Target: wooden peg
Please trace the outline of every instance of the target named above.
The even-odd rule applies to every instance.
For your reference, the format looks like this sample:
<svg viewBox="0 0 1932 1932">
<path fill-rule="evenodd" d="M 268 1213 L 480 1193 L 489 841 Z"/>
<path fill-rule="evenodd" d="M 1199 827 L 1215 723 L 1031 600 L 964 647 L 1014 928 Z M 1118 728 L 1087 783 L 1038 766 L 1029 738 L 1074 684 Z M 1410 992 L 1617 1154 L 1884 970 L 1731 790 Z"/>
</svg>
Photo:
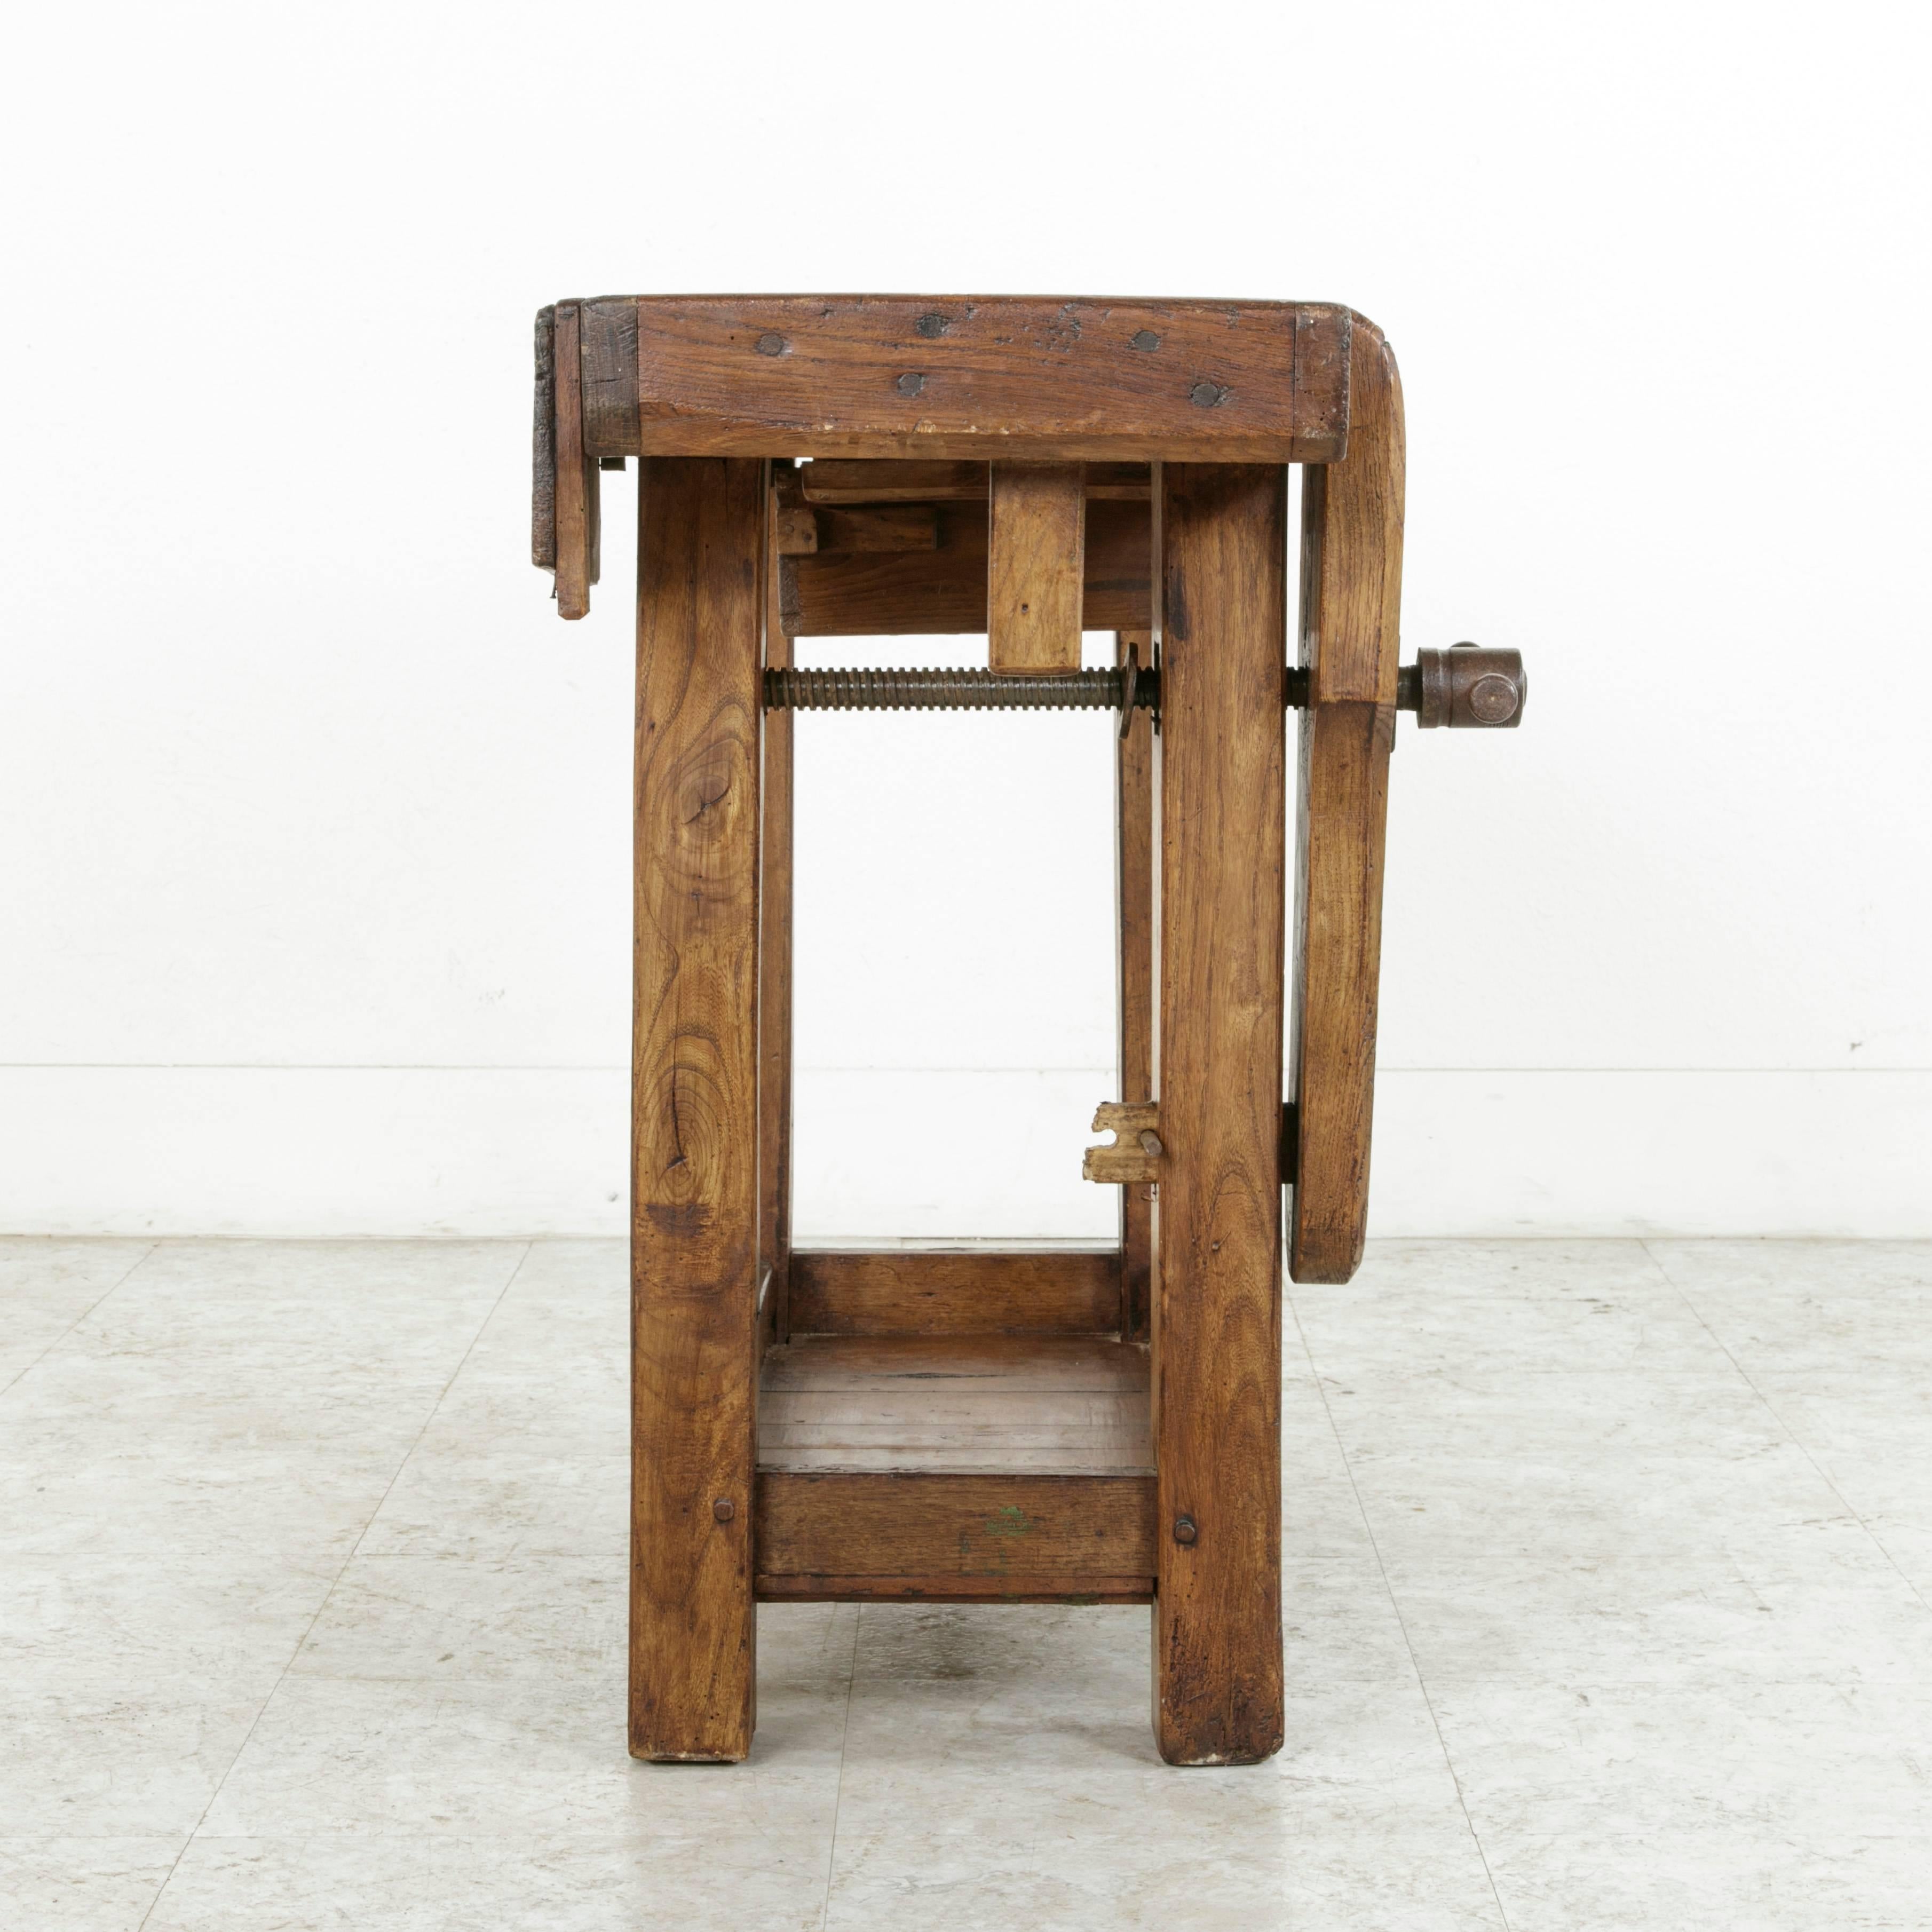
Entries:
<svg viewBox="0 0 1932 1932">
<path fill-rule="evenodd" d="M 994 673 L 1022 675 L 1076 670 L 1080 668 L 1086 502 L 1083 464 L 995 463 L 991 464 L 988 584 L 989 663 Z"/>
</svg>

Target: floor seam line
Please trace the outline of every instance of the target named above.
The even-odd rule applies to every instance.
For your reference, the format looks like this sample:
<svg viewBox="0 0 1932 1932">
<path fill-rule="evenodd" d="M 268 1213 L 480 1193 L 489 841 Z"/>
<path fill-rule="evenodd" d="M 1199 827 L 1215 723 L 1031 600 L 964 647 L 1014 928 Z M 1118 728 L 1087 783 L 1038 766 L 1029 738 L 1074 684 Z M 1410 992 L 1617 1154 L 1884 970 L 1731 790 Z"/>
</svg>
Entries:
<svg viewBox="0 0 1932 1932">
<path fill-rule="evenodd" d="M 838 1776 L 835 1790 L 834 1812 L 829 1845 L 824 1900 L 821 1913 L 820 1932 L 826 1932 L 829 1921 L 832 1888 L 836 1872 L 836 1843 L 849 1738 L 851 1708 L 856 1688 L 857 1660 L 864 1605 L 855 1605 L 854 1634 L 848 1670 L 848 1691 L 841 1738 Z"/>
<path fill-rule="evenodd" d="M 143 1932 L 186 1853 L 198 1838 L 201 1827 L 249 1744 L 263 1714 L 284 1682 L 359 1549 L 368 1528 L 386 1502 L 458 1378 L 527 1262 L 536 1244 L 533 1240 L 524 1244 L 524 1250 L 430 1410 L 416 1436 L 398 1463 L 363 1528 L 295 1644 L 275 1682 L 262 1701 L 232 1756 L 135 1930 Z"/>
<path fill-rule="evenodd" d="M 1400 1605 L 1390 1581 L 1319 1370 L 1292 1294 L 1284 1296 L 1340 1455 L 1393 1612 L 1396 1616 L 1416 1680 L 1474 1846 L 1477 1851 L 1505 1932 L 1511 1932 L 1510 1923 L 1484 1847 L 1470 1812 L 1461 1780 L 1448 1749 Z"/>
<path fill-rule="evenodd" d="M 1853 1505 L 1729 1348 L 1716 1334 L 1700 1310 L 1645 1240 L 1639 1241 L 1648 1258 L 1726 1357 L 1747 1387 L 1790 1442 L 1804 1456 L 1816 1474 L 1924 1609 L 1932 1613 L 1932 1606 L 1914 1580 L 1902 1568 L 1865 1519 L 1862 1512 Z"/>
<path fill-rule="evenodd" d="M 4 1399 L 112 1296 L 131 1278 L 163 1244 L 158 1240 L 152 1242 L 129 1268 L 56 1336 L 30 1361 L 23 1366 L 0 1390 L 0 1399 Z"/>
</svg>

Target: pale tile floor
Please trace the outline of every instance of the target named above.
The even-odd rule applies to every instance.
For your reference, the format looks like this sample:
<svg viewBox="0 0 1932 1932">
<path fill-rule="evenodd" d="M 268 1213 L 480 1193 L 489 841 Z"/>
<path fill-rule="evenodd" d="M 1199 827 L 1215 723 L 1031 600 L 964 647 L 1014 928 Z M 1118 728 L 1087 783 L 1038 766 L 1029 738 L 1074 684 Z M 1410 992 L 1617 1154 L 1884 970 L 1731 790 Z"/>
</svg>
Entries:
<svg viewBox="0 0 1932 1932">
<path fill-rule="evenodd" d="M 622 1750 L 626 1304 L 622 1255 L 613 1243 L 274 1244 L 19 1240 L 0 1244 L 0 1928 L 209 1932 L 274 1929 L 1058 1928 L 1932 1928 L 1932 1244 L 1610 1242 L 1383 1244 L 1350 1287 L 1292 1291 L 1286 1381 L 1288 1746 L 1260 1768 L 1178 1773 L 1150 1744 L 1144 1610 L 780 1607 L 761 1618 L 759 1736 L 752 1762 L 733 1769 L 640 1766 Z"/>
</svg>

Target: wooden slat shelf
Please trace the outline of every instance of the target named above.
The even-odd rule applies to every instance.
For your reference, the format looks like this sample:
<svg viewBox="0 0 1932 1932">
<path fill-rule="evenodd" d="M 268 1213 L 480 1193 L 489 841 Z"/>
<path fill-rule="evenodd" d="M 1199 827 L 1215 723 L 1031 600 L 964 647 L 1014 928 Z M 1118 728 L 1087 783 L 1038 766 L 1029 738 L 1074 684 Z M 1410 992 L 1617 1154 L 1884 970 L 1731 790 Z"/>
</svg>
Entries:
<svg viewBox="0 0 1932 1932">
<path fill-rule="evenodd" d="M 1134 1475 L 1152 1473 L 1148 1355 L 1145 1346 L 1105 1337 L 882 1336 L 808 1336 L 766 1352 L 759 1403 L 758 1464 L 763 1471 Z"/>
</svg>

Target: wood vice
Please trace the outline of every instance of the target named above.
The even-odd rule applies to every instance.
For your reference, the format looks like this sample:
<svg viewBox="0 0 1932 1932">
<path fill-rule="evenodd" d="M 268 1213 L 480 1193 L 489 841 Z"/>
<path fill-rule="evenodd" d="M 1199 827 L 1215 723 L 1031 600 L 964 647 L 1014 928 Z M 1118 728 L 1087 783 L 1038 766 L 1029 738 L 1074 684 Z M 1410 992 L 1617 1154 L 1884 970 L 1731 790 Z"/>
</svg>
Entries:
<svg viewBox="0 0 1932 1932">
<path fill-rule="evenodd" d="M 1319 304 L 825 296 L 613 298 L 560 302 L 538 316 L 534 550 L 566 617 L 582 616 L 598 574 L 598 471 L 640 458 L 635 730 L 630 1749 L 649 1759 L 741 1760 L 752 1740 L 757 1604 L 779 1600 L 1150 1604 L 1157 1744 L 1177 1764 L 1248 1762 L 1283 1742 L 1280 1406 L 1282 1250 L 1296 1280 L 1343 1282 L 1360 1261 L 1367 1202 L 1387 778 L 1398 710 L 1430 726 L 1514 727 L 1527 692 L 1517 654 L 1460 646 L 1398 664 L 1405 443 L 1396 368 L 1380 331 L 1346 308 Z M 1086 1253 L 795 1252 L 789 1238 L 792 712 L 820 706 L 1117 708 L 1120 1094 L 1100 1108 L 1087 1174 L 1124 1190 L 1118 1245 Z M 794 670 L 796 637 L 986 632 L 987 666 L 956 671 Z M 1298 647 L 1289 662 L 1289 465 L 1303 464 Z M 1115 666 L 1082 670 L 1082 630 L 1117 633 Z"/>
</svg>

